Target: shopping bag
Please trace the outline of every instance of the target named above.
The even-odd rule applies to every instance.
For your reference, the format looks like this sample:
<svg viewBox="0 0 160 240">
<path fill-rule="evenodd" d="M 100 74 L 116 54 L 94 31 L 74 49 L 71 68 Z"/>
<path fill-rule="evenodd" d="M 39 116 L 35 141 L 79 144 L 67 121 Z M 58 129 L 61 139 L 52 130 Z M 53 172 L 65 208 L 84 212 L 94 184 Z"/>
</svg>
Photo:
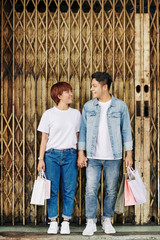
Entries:
<svg viewBox="0 0 160 240">
<path fill-rule="evenodd" d="M 134 170 L 133 168 L 128 168 L 129 177 L 130 179 L 128 183 L 135 199 L 137 204 L 142 204 L 146 202 L 147 201 L 146 198 L 146 190 L 143 182 L 139 174 L 138 170 Z"/>
<path fill-rule="evenodd" d="M 129 184 L 127 183 L 131 180 L 127 179 L 125 181 L 125 206 L 129 206 L 136 205 L 136 202 L 131 190 Z"/>
<path fill-rule="evenodd" d="M 40 171 L 38 178 L 37 176 L 37 180 L 35 180 L 32 193 L 31 200 L 31 204 L 40 205 L 44 205 L 44 201 L 45 199 L 49 199 L 50 198 L 51 184 L 50 180 L 47 180 L 45 174 L 43 170 L 42 171 L 41 173 Z"/>
<path fill-rule="evenodd" d="M 122 180 L 120 185 L 119 192 L 118 192 L 115 206 L 115 210 L 114 210 L 117 214 L 121 214 L 127 211 L 128 209 L 128 207 L 126 206 L 124 206 L 124 191 L 125 183 L 125 179 L 127 179 L 127 174 L 123 174 Z"/>
<path fill-rule="evenodd" d="M 45 180 L 45 192 L 44 199 L 50 199 L 51 187 L 51 181 L 46 179 Z"/>
<path fill-rule="evenodd" d="M 30 202 L 31 204 L 40 205 L 44 205 L 45 189 L 45 182 L 43 178 L 39 177 L 38 176 L 37 180 L 35 180 L 34 184 L 31 198 L 31 202 Z"/>
</svg>

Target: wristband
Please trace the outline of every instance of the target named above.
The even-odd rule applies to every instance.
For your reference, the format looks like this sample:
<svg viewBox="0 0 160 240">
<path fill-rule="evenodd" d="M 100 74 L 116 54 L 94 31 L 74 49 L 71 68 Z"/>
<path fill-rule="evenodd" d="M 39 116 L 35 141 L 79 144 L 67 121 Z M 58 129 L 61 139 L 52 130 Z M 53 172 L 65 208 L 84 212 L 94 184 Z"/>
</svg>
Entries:
<svg viewBox="0 0 160 240">
<path fill-rule="evenodd" d="M 39 157 L 38 156 L 38 160 L 43 160 L 43 158 Z"/>
</svg>

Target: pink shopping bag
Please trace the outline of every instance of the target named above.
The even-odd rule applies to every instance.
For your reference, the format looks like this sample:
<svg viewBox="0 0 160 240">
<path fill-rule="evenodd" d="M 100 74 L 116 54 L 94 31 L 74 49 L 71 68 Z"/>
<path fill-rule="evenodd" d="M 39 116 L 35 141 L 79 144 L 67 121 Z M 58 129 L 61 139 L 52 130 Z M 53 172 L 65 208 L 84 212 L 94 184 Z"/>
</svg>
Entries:
<svg viewBox="0 0 160 240">
<path fill-rule="evenodd" d="M 126 180 L 125 181 L 125 206 L 129 206 L 136 205 L 136 202 L 133 195 L 128 183 L 129 179 L 128 179 Z"/>
</svg>

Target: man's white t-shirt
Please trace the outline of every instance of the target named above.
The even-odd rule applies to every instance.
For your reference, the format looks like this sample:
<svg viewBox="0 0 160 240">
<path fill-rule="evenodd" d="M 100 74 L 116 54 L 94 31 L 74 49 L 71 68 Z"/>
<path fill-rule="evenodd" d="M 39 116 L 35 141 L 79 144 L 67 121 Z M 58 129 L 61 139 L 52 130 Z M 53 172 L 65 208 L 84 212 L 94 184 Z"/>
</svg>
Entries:
<svg viewBox="0 0 160 240">
<path fill-rule="evenodd" d="M 108 160 L 114 160 L 114 157 L 112 151 L 110 139 L 108 128 L 107 119 L 107 111 L 111 103 L 111 99 L 110 101 L 104 102 L 99 102 L 100 108 L 101 108 L 100 117 L 98 132 L 97 137 L 96 144 L 95 153 L 93 158 L 95 159 Z"/>
<path fill-rule="evenodd" d="M 59 149 L 59 150 L 72 148 L 76 149 L 77 140 L 76 133 L 79 132 L 80 127 L 81 115 L 79 111 L 70 107 L 68 110 L 60 110 L 56 107 L 53 107 L 53 108 L 46 110 L 42 116 L 37 130 L 48 134 L 48 140 L 46 148 L 46 150 L 53 148 L 55 149 Z"/>
</svg>

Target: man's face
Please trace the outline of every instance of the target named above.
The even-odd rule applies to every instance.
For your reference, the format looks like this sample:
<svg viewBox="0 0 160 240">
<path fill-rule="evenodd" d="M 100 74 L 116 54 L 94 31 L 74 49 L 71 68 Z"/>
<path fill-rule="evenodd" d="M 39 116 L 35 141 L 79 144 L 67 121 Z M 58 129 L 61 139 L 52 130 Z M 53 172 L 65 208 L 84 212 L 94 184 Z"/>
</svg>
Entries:
<svg viewBox="0 0 160 240">
<path fill-rule="evenodd" d="M 91 87 L 92 97 L 95 98 L 100 98 L 103 96 L 105 89 L 104 91 L 104 86 L 102 86 L 94 77 L 92 80 Z"/>
</svg>

